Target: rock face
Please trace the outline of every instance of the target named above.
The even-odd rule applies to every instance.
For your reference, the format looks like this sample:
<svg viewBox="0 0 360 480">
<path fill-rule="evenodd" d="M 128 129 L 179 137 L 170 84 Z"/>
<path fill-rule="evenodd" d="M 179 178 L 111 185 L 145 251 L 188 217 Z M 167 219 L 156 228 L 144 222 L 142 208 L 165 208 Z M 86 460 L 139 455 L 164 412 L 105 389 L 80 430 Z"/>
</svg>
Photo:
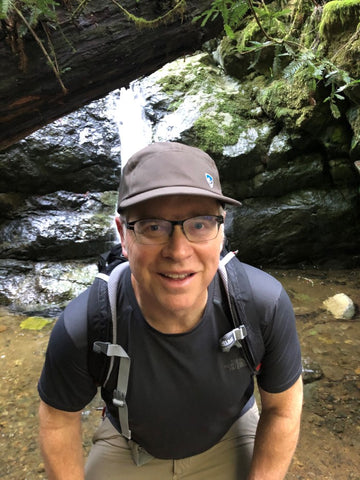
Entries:
<svg viewBox="0 0 360 480">
<path fill-rule="evenodd" d="M 109 99 L 103 99 L 42 129 L 0 154 L 1 175 L 0 188 L 0 303 L 22 310 L 55 312 L 86 287 L 92 280 L 97 270 L 95 260 L 101 252 L 107 250 L 116 238 L 114 220 L 116 194 L 120 173 L 120 145 L 117 125 L 109 115 Z"/>
<path fill-rule="evenodd" d="M 270 89 L 264 76 L 252 74 L 240 80 L 223 73 L 216 62 L 219 61 L 219 48 L 215 55 L 203 53 L 171 63 L 141 82 L 146 101 L 146 114 L 154 123 L 152 140 L 172 140 L 193 144 L 206 150 L 216 161 L 219 168 L 225 193 L 242 200 L 243 208 L 228 211 L 227 234 L 233 247 L 239 250 L 240 257 L 247 262 L 263 265 L 276 264 L 285 265 L 310 262 L 339 261 L 352 266 L 359 262 L 358 241 L 360 237 L 358 224 L 359 176 L 355 167 L 353 149 L 358 133 L 345 118 L 340 121 L 333 118 L 325 103 L 309 106 L 308 100 L 302 108 L 298 100 L 308 94 L 301 91 L 291 93 L 294 100 L 290 102 L 290 93 L 282 89 L 282 97 L 288 96 L 287 109 L 280 110 L 271 104 L 277 98 Z M 351 106 L 348 113 L 354 119 L 360 112 Z M 280 121 L 274 118 L 274 109 L 279 113 Z"/>
<path fill-rule="evenodd" d="M 137 82 L 137 91 L 144 95 L 144 115 L 151 126 L 148 141 L 178 141 L 204 148 L 216 161 L 222 178 L 224 193 L 242 200 L 243 207 L 228 210 L 226 232 L 232 247 L 239 250 L 241 260 L 257 265 L 286 265 L 329 262 L 343 266 L 359 265 L 359 174 L 354 164 L 359 135 L 359 109 L 352 104 L 341 119 L 334 120 L 325 104 L 298 106 L 288 100 L 287 111 L 278 111 L 278 118 L 274 118 L 271 102 L 275 101 L 262 74 L 252 74 L 240 80 L 228 75 L 219 64 L 219 49 L 216 54 L 204 52 L 169 64 L 154 74 Z M 0 190 L 1 223 L 0 228 L 0 302 L 37 311 L 65 303 L 89 283 L 94 271 L 94 259 L 116 240 L 113 220 L 120 169 L 120 144 L 116 122 L 109 106 L 119 93 L 115 92 L 108 97 L 39 131 L 0 154 L 1 171 Z M 78 272 L 82 265 L 89 265 L 91 274 L 77 282 L 77 275 L 68 276 L 69 271 Z M 129 111 L 123 111 L 121 122 L 126 122 Z M 134 151 L 140 144 L 140 139 L 135 136 Z M 139 124 L 132 128 L 138 134 Z M 62 282 L 57 290 L 56 281 Z"/>
</svg>

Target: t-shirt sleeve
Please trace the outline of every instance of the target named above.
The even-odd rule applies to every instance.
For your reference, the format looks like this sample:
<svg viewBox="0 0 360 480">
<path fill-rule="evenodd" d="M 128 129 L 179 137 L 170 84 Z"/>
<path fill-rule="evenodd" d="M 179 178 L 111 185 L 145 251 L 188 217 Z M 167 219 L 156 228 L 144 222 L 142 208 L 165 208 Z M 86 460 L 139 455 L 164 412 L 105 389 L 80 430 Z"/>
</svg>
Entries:
<svg viewBox="0 0 360 480">
<path fill-rule="evenodd" d="M 291 387 L 299 377 L 302 371 L 301 352 L 298 336 L 296 329 L 295 316 L 291 302 L 285 290 L 280 286 L 279 291 L 279 295 L 275 296 L 271 308 L 267 309 L 265 316 L 265 324 L 262 325 L 263 335 L 265 346 L 265 354 L 263 358 L 261 372 L 258 377 L 258 383 L 261 388 L 270 393 L 279 393 L 284 391 Z"/>
<path fill-rule="evenodd" d="M 60 316 L 51 333 L 46 353 L 44 365 L 38 384 L 38 391 L 41 399 L 49 405 L 57 409 L 70 412 L 82 410 L 96 394 L 97 388 L 87 369 L 87 356 L 88 352 L 87 341 L 87 323 L 86 319 L 87 297 L 87 292 L 85 292 L 69 304 L 65 311 Z"/>
</svg>

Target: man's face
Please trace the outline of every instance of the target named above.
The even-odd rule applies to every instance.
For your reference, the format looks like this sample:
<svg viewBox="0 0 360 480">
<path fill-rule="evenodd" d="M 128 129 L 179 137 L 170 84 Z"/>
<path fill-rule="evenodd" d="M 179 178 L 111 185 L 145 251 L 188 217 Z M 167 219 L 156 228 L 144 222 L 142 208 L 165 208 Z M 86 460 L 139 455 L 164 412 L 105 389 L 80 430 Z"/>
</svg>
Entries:
<svg viewBox="0 0 360 480">
<path fill-rule="evenodd" d="M 138 243 L 133 231 L 123 229 L 119 223 L 119 227 L 124 255 L 128 258 L 132 274 L 132 282 L 138 302 L 146 318 L 183 318 L 191 316 L 192 312 L 202 312 L 206 304 L 207 296 L 207 288 L 214 276 L 218 267 L 220 253 L 223 240 L 223 229 L 222 225 L 216 238 L 209 241 L 198 243 L 189 242 L 183 233 L 180 226 L 175 227 L 172 235 L 166 244 L 156 245 L 146 245 Z M 205 215 L 217 215 L 221 214 L 219 203 L 211 198 L 196 196 L 175 195 L 158 198 L 143 202 L 127 210 L 127 222 L 143 219 L 152 218 L 171 220 L 183 220 L 191 217 Z"/>
</svg>

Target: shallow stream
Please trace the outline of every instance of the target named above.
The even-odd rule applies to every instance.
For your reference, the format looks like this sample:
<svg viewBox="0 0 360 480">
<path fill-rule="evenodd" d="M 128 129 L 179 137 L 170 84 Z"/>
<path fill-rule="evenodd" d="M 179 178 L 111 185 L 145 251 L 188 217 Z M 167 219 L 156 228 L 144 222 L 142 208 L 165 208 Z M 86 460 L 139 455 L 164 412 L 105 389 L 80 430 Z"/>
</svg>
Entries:
<svg viewBox="0 0 360 480">
<path fill-rule="evenodd" d="M 312 479 L 335 480 L 360 480 L 360 313 L 360 270 L 309 270 L 275 270 L 269 271 L 282 282 L 289 294 L 294 306 L 303 355 L 320 378 L 305 385 L 305 398 L 301 437 L 298 448 L 288 475 L 287 480 L 308 480 Z M 37 443 L 37 419 L 38 397 L 36 387 L 42 365 L 51 325 L 39 331 L 22 330 L 20 326 L 25 317 L 13 314 L 0 307 L 0 366 L 1 378 L 0 401 L 0 478 L 10 480 L 42 480 L 46 478 Z M 346 293 L 357 306 L 355 319 L 347 321 L 336 320 L 323 309 L 322 301 L 337 293 Z M 101 400 L 97 396 L 83 413 L 84 448 L 87 453 L 91 444 L 91 433 L 99 421 L 101 412 Z"/>
</svg>

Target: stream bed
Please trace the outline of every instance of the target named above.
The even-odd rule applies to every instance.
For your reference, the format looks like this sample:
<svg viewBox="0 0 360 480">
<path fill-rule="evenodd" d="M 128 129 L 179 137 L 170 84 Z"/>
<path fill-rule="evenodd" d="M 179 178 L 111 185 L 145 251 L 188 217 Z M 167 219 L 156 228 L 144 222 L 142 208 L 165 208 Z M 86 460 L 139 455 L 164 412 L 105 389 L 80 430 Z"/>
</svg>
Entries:
<svg viewBox="0 0 360 480">
<path fill-rule="evenodd" d="M 293 302 L 304 361 L 315 374 L 305 386 L 305 397 L 301 436 L 297 450 L 287 477 L 288 480 L 308 480 L 312 479 L 335 480 L 360 480 L 360 313 L 360 270 L 327 270 L 314 268 L 301 270 L 267 270 L 282 282 Z M 25 330 L 19 326 L 26 317 L 14 314 L 0 306 L 0 366 L 1 378 L 0 401 L 0 479 L 15 480 L 42 480 L 46 478 L 37 442 L 37 413 L 38 405 L 37 382 L 41 369 L 52 323 L 39 331 Z M 355 318 L 347 321 L 337 320 L 324 310 L 322 303 L 325 299 L 338 293 L 346 293 L 357 306 Z M 102 406 L 101 399 L 97 396 L 83 413 L 83 440 L 85 452 L 90 450 L 92 433 L 100 419 Z"/>
</svg>

